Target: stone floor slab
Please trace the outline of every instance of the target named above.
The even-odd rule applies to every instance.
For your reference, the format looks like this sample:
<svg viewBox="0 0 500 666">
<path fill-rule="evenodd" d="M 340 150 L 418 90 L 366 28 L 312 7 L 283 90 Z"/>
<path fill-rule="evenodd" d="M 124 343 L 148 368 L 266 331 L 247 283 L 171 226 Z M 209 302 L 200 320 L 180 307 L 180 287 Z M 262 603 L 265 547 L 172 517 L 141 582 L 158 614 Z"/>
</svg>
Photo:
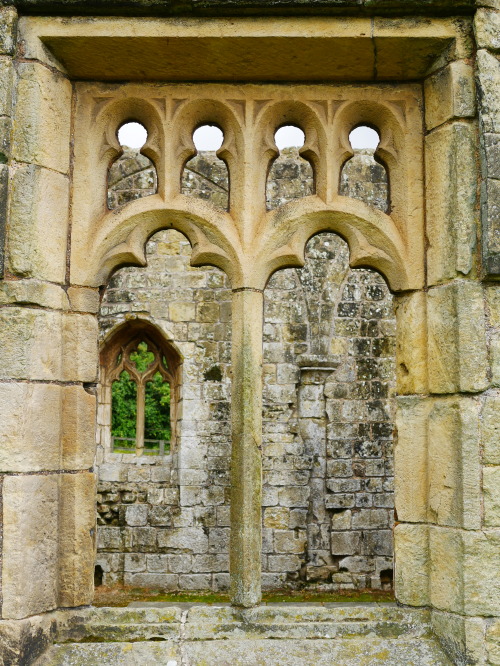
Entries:
<svg viewBox="0 0 500 666">
<path fill-rule="evenodd" d="M 342 640 L 235 640 L 186 642 L 181 647 L 172 643 L 158 642 L 61 645 L 53 647 L 47 655 L 37 662 L 38 666 L 214 666 L 381 666 L 453 666 L 435 643 L 430 640 L 394 640 L 373 638 L 369 640 L 350 639 Z"/>
<path fill-rule="evenodd" d="M 154 666 L 158 665 L 167 666 L 181 666 L 180 646 L 173 643 L 167 642 L 136 642 L 134 643 L 86 643 L 54 646 L 36 662 L 36 666 Z"/>
</svg>

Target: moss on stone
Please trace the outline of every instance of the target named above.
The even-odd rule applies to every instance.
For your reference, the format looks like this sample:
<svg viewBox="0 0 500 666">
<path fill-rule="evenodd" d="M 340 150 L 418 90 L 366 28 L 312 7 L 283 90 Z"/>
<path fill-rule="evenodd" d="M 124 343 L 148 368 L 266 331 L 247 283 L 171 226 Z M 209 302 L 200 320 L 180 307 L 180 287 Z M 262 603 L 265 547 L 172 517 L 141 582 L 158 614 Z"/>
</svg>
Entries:
<svg viewBox="0 0 500 666">
<path fill-rule="evenodd" d="M 111 588 L 102 587 L 96 589 L 94 605 L 98 607 L 120 607 L 136 601 L 171 603 L 201 603 L 210 605 L 231 602 L 228 594 L 199 591 L 178 592 L 166 593 L 159 590 L 138 588 L 129 588 L 121 586 L 116 586 Z M 394 595 L 392 591 L 382 590 L 347 590 L 336 592 L 317 592 L 312 590 L 294 591 L 284 589 L 270 592 L 263 592 L 262 603 L 377 603 L 394 601 Z"/>
</svg>

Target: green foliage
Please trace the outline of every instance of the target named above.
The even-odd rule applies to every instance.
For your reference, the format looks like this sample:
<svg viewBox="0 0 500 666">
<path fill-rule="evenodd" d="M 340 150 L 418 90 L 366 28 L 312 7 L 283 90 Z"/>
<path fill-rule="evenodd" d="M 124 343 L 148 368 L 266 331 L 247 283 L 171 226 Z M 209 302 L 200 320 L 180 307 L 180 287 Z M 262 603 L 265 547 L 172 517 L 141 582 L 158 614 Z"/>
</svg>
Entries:
<svg viewBox="0 0 500 666">
<path fill-rule="evenodd" d="M 164 380 L 158 371 L 154 376 L 152 381 L 147 383 L 145 394 L 145 439 L 170 440 L 171 436 L 170 409 L 170 384 Z"/>
<path fill-rule="evenodd" d="M 113 382 L 112 389 L 112 424 L 111 431 L 113 436 L 118 437 L 130 437 L 135 438 L 136 434 L 136 412 L 137 390 L 136 384 L 130 377 L 129 372 L 123 371 L 118 381 Z"/>
<path fill-rule="evenodd" d="M 130 355 L 130 359 L 135 365 L 139 373 L 145 372 L 149 366 L 153 363 L 154 359 L 154 354 L 148 350 L 147 344 L 144 342 L 138 343 L 137 351 L 132 352 Z"/>
<path fill-rule="evenodd" d="M 145 439 L 163 440 L 170 441 L 171 435 L 170 410 L 170 386 L 158 371 L 146 385 L 145 394 Z M 112 384 L 112 436 L 136 438 L 136 417 L 137 387 L 127 371 L 123 371 L 119 379 Z M 135 365 L 139 373 L 145 372 L 154 360 L 154 354 L 149 351 L 145 342 L 141 342 L 138 346 L 137 350 L 130 354 L 130 359 Z M 132 443 L 120 442 L 120 448 L 135 448 Z"/>
</svg>

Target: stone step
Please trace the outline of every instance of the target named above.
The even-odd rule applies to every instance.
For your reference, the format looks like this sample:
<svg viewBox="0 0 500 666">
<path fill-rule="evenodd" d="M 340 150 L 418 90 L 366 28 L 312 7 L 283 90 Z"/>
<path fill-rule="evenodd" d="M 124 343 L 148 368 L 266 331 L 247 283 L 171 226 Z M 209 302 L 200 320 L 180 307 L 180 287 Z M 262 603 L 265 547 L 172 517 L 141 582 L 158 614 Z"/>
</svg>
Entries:
<svg viewBox="0 0 500 666">
<path fill-rule="evenodd" d="M 399 608 L 394 605 L 298 604 L 285 603 L 261 606 L 249 609 L 237 609 L 228 605 L 212 606 L 201 604 L 180 605 L 167 604 L 157 605 L 144 603 L 124 608 L 90 608 L 64 615 L 58 625 L 56 642 L 115 642 L 174 640 L 200 641 L 204 640 L 255 639 L 343 639 L 375 636 L 389 639 L 430 637 L 429 616 L 425 610 Z"/>
<path fill-rule="evenodd" d="M 435 641 L 425 638 L 400 638 L 396 639 L 369 637 L 347 639 L 314 639 L 306 640 L 242 639 L 175 642 L 171 641 L 123 643 L 90 643 L 55 645 L 37 662 L 37 666 L 165 666 L 378 666 L 382 664 L 386 666 L 452 666 Z"/>
</svg>

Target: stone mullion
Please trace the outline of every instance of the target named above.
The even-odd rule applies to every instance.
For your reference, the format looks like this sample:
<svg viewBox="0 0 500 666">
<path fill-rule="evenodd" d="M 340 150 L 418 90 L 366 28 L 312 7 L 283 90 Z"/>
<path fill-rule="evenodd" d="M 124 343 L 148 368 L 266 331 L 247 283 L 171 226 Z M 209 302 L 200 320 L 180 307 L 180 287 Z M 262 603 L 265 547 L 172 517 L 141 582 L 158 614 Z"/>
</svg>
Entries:
<svg viewBox="0 0 500 666">
<path fill-rule="evenodd" d="M 262 497 L 262 373 L 263 319 L 263 292 L 252 289 L 234 290 L 232 305 L 232 424 L 230 564 L 231 596 L 233 605 L 248 607 L 258 604 L 261 599 L 261 571 L 262 525 L 261 511 Z"/>
</svg>

